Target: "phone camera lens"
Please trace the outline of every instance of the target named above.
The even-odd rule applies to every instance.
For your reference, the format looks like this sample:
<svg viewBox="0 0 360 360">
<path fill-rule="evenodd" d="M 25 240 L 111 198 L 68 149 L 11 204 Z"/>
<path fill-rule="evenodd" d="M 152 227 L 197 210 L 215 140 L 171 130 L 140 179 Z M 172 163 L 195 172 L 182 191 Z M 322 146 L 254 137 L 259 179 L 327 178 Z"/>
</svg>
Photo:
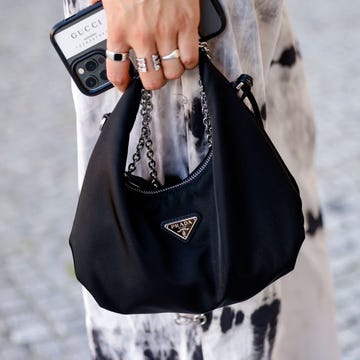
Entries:
<svg viewBox="0 0 360 360">
<path fill-rule="evenodd" d="M 86 62 L 85 65 L 86 70 L 90 72 L 94 71 L 97 67 L 97 62 L 94 60 L 90 60 Z"/>
<path fill-rule="evenodd" d="M 90 88 L 90 89 L 95 87 L 98 83 L 98 79 L 94 76 L 90 76 L 86 78 L 85 83 L 88 88 Z"/>
<path fill-rule="evenodd" d="M 101 71 L 100 76 L 101 79 L 105 81 L 107 81 L 108 80 L 106 70 L 102 70 L 104 71 Z"/>
</svg>

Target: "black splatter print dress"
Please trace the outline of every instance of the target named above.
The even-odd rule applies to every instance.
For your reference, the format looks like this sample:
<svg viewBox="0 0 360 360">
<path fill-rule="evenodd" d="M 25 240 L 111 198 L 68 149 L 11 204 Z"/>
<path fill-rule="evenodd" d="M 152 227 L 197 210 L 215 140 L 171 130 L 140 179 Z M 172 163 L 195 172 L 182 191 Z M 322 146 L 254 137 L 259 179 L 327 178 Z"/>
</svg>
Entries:
<svg viewBox="0 0 360 360">
<path fill-rule="evenodd" d="M 332 291 L 326 243 L 325 244 L 313 165 L 313 156 L 315 136 L 313 117 L 306 86 L 301 55 L 293 34 L 285 5 L 282 0 L 221 0 L 227 19 L 227 27 L 224 33 L 209 42 L 214 62 L 231 81 L 244 72 L 254 76 L 254 91 L 261 110 L 266 129 L 299 183 L 303 200 L 307 231 L 307 238 L 300 254 L 296 269 L 293 273 L 278 281 L 250 300 L 206 314 L 207 320 L 202 326 L 192 319 L 181 325 L 175 323 L 176 314 L 134 315 L 128 316 L 115 314 L 100 308 L 84 289 L 84 298 L 90 347 L 93 359 L 120 360 L 246 360 L 250 359 L 303 360 L 335 360 L 339 358 L 334 321 Z M 154 118 L 165 119 L 161 123 L 154 121 L 153 129 L 157 158 L 161 177 L 165 173 L 185 177 L 198 163 L 204 151 L 199 136 L 191 125 L 191 108 L 198 99 L 198 71 L 189 71 L 179 80 L 169 82 L 166 87 L 154 93 Z M 99 123 L 103 114 L 111 111 L 121 94 L 115 88 L 95 98 L 86 97 L 73 87 L 77 119 L 79 175 L 80 186 L 88 159 L 99 133 Z M 64 0 L 65 14 L 69 15 L 88 5 L 87 0 Z M 137 142 L 135 134 L 132 143 Z"/>
</svg>

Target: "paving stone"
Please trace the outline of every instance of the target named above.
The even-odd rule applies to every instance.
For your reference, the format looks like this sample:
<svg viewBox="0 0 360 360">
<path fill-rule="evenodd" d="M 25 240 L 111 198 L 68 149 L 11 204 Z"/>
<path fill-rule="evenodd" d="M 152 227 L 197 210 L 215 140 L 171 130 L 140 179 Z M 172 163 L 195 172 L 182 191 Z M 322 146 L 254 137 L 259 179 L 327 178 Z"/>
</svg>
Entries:
<svg viewBox="0 0 360 360">
<path fill-rule="evenodd" d="M 49 339 L 50 338 L 49 329 L 48 327 L 40 323 L 31 323 L 33 324 L 28 324 L 21 327 L 18 327 L 10 333 L 10 339 L 13 344 L 18 345 L 26 344 L 26 345 L 30 344 Z"/>
<path fill-rule="evenodd" d="M 357 334 L 353 331 L 352 330 L 347 328 L 348 329 L 343 329 L 339 334 L 339 336 L 342 346 L 344 353 L 349 353 L 353 351 L 358 347 L 358 334 Z"/>
<path fill-rule="evenodd" d="M 54 292 L 48 295 L 48 297 L 40 298 L 36 301 L 36 305 L 38 306 L 39 311 L 43 311 L 44 314 L 46 314 L 51 317 L 52 313 L 54 312 L 61 311 L 65 311 L 68 309 L 74 309 L 74 312 L 80 305 L 80 300 L 78 300 L 78 304 L 71 305 L 69 299 L 66 295 L 65 292 Z"/>
<path fill-rule="evenodd" d="M 349 274 L 358 273 L 360 273 L 360 265 L 359 258 L 360 258 L 359 254 L 358 254 L 351 252 L 347 252 L 347 253 L 337 257 L 332 263 L 332 266 L 333 270 L 337 275 L 337 277 L 341 278 L 345 277 Z"/>
<path fill-rule="evenodd" d="M 34 314 L 28 313 L 24 313 L 9 317 L 6 320 L 9 327 L 9 337 L 12 343 L 17 344 L 28 344 L 37 342 L 45 340 L 50 338 L 52 334 L 50 327 L 38 316 Z"/>
<path fill-rule="evenodd" d="M 16 314 L 20 312 L 23 312 L 28 309 L 29 305 L 28 301 L 26 299 L 19 297 L 14 297 L 10 299 L 4 299 L 6 300 L 1 299 L 0 304 L 0 312 L 1 314 L 5 314 L 8 316 L 12 314 Z"/>
<path fill-rule="evenodd" d="M 63 354 L 61 346 L 58 342 L 53 341 L 53 339 L 49 339 L 51 340 L 46 342 L 41 342 L 34 344 L 30 347 L 34 359 L 39 360 L 61 360 L 62 358 L 62 354 Z M 83 360 L 80 357 L 79 360 Z"/>
<path fill-rule="evenodd" d="M 85 349 L 87 350 L 82 350 L 82 351 L 75 354 L 68 354 L 64 356 L 61 360 L 77 360 L 81 359 L 82 360 L 89 360 L 91 359 L 89 350 Z"/>
<path fill-rule="evenodd" d="M 338 306 L 339 312 L 341 316 L 340 316 L 338 324 L 339 324 L 339 328 L 341 331 L 344 330 L 349 330 L 357 334 L 358 337 L 358 332 L 354 330 L 360 327 L 360 319 L 358 307 L 358 303 L 353 300 L 352 303 L 344 304 L 337 304 Z"/>
<path fill-rule="evenodd" d="M 48 313 L 48 318 L 53 328 L 59 336 L 64 336 L 69 333 L 76 333 L 76 331 L 83 333 L 85 332 L 85 322 L 84 318 L 77 313 L 75 308 L 67 307 L 69 308 L 59 311 L 59 310 Z"/>
<path fill-rule="evenodd" d="M 20 346 L 16 346 L 10 343 L 6 345 L 6 348 L 1 348 L 0 351 L 0 359 L 5 360 L 25 360 L 31 359 L 31 353 L 29 349 L 25 347 Z"/>
<path fill-rule="evenodd" d="M 80 359 L 80 355 L 78 354 L 82 354 L 81 360 L 82 359 L 90 359 L 90 353 L 87 344 L 87 339 L 85 335 L 86 334 L 76 335 L 74 334 L 73 336 L 69 337 L 64 341 L 64 345 L 65 353 L 69 359 L 73 359 L 75 360 L 75 355 L 79 355 L 78 359 Z M 80 353 L 77 352 L 80 351 Z"/>
</svg>

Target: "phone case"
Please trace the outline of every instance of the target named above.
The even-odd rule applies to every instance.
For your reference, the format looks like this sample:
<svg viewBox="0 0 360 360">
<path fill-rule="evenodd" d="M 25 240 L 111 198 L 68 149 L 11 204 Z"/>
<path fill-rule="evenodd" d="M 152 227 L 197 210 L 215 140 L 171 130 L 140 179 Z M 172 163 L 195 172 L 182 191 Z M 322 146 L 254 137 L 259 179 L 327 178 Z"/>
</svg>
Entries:
<svg viewBox="0 0 360 360">
<path fill-rule="evenodd" d="M 106 57 L 105 53 L 106 49 L 106 16 L 101 2 L 97 3 L 58 23 L 54 26 L 50 33 L 50 39 L 57 52 L 72 78 L 82 93 L 89 96 L 93 96 L 101 93 L 112 87 L 106 76 Z M 206 41 L 222 32 L 226 25 L 226 19 L 223 11 L 217 0 L 200 0 L 201 14 L 201 18 L 199 28 L 199 33 L 200 41 Z M 135 69 L 131 67 L 131 73 Z"/>
<path fill-rule="evenodd" d="M 51 31 L 50 36 L 51 41 L 65 66 L 81 92 L 92 97 L 112 87 L 106 76 L 106 71 L 105 62 L 106 58 L 105 54 L 106 48 L 106 17 L 101 3 L 97 3 L 56 24 Z"/>
<path fill-rule="evenodd" d="M 206 41 L 218 35 L 225 29 L 226 25 L 226 19 L 225 14 L 218 0 L 200 0 L 200 11 L 201 15 L 200 18 L 199 31 L 200 41 Z"/>
</svg>

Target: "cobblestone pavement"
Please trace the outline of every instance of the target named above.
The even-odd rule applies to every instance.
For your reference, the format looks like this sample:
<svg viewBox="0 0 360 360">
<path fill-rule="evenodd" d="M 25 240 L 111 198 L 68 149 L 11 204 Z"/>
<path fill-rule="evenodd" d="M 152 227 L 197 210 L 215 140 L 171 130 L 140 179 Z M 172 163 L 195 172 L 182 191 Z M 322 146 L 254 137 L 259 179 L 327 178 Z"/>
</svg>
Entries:
<svg viewBox="0 0 360 360">
<path fill-rule="evenodd" d="M 35 2 L 2 0 L 2 10 L 0 14 L 0 97 L 2 130 L 0 134 L 0 193 L 0 360 L 85 360 L 89 358 L 86 341 L 80 290 L 73 277 L 71 256 L 67 242 L 68 233 L 76 204 L 76 147 L 74 114 L 67 75 L 49 44 L 48 30 L 62 15 L 60 0 L 53 2 L 42 0 Z M 341 8 L 338 2 L 289 0 L 289 6 L 299 38 L 308 73 L 310 90 L 313 97 L 318 129 L 317 161 L 320 189 L 327 228 L 336 295 L 337 313 L 343 360 L 360 360 L 360 312 L 357 300 L 360 296 L 360 249 L 358 224 L 360 217 L 360 127 L 357 115 L 360 111 L 359 92 L 360 75 L 359 66 L 360 2 L 354 1 Z"/>
<path fill-rule="evenodd" d="M 344 360 L 360 360 L 360 308 L 358 301 L 360 294 L 360 231 L 359 227 L 360 215 L 360 123 L 359 119 L 360 105 L 360 65 L 360 1 L 355 1 L 342 7 L 339 2 L 331 2 L 324 0 L 310 1 L 288 0 L 289 8 L 300 43 L 308 75 L 309 88 L 313 99 L 318 131 L 316 156 L 320 189 L 333 271 L 340 343 Z"/>
</svg>

